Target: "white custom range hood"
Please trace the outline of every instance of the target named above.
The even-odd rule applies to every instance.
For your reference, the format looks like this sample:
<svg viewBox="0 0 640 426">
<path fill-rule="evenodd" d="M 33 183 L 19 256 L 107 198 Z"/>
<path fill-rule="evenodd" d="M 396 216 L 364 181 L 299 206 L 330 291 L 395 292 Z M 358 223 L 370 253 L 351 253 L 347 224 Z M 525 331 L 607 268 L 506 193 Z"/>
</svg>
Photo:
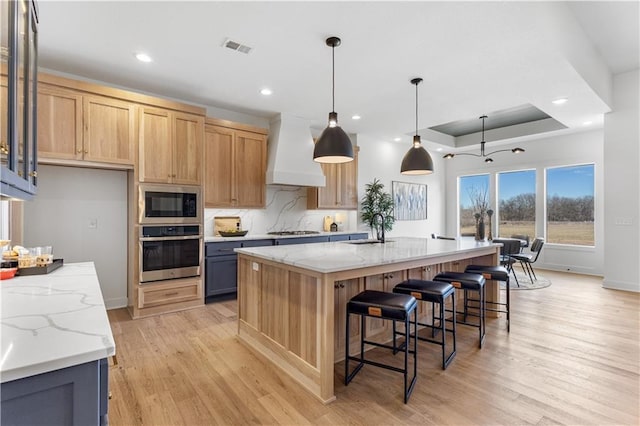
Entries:
<svg viewBox="0 0 640 426">
<path fill-rule="evenodd" d="M 326 180 L 319 163 L 313 161 L 314 142 L 311 134 L 309 122 L 304 119 L 286 114 L 281 114 L 270 123 L 270 134 L 268 142 L 268 159 L 266 175 L 266 184 L 325 187 Z"/>
</svg>

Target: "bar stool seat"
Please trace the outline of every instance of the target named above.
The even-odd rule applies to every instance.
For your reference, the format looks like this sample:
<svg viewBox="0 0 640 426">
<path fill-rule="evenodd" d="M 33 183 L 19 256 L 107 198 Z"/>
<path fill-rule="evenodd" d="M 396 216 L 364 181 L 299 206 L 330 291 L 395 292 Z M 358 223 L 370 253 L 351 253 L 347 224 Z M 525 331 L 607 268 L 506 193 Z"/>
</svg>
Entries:
<svg viewBox="0 0 640 426">
<path fill-rule="evenodd" d="M 461 272 L 443 272 L 436 275 L 432 280 L 450 283 L 454 287 L 464 291 L 464 308 L 463 312 L 451 311 L 455 314 L 464 314 L 463 321 L 457 321 L 457 323 L 479 328 L 479 347 L 482 348 L 485 336 L 486 327 L 485 320 L 486 305 L 485 304 L 486 297 L 485 286 L 486 279 L 480 274 Z M 477 292 L 479 296 L 478 299 L 469 299 L 468 294 L 469 291 Z M 469 322 L 467 319 L 468 316 L 474 316 L 478 317 L 478 323 Z M 469 311 L 469 308 L 477 308 L 479 311 L 478 315 Z M 470 306 L 468 302 L 478 302 L 480 306 Z"/>
<path fill-rule="evenodd" d="M 486 310 L 496 312 L 505 313 L 507 320 L 507 331 L 510 332 L 510 279 L 508 270 L 504 266 L 484 265 L 470 265 L 465 268 L 465 273 L 481 274 L 486 279 L 506 282 L 505 283 L 506 287 L 506 303 L 491 301 L 493 302 L 485 302 L 485 303 L 496 307 L 487 307 Z M 506 309 L 499 309 L 502 305 Z"/>
<path fill-rule="evenodd" d="M 452 308 L 455 312 L 455 289 L 450 283 L 415 279 L 410 279 L 400 283 L 394 287 L 393 292 L 396 293 L 407 294 L 415 297 L 418 301 L 431 302 L 432 306 L 432 317 L 431 324 L 417 322 L 417 325 L 432 329 L 432 338 L 417 336 L 417 339 L 440 345 L 442 348 L 442 370 L 446 368 L 456 355 L 456 320 L 454 314 L 451 319 L 452 325 L 452 329 L 446 329 L 445 309 L 446 299 L 451 297 L 452 303 Z M 453 347 L 450 354 L 446 356 L 446 332 L 452 332 L 453 343 Z M 439 304 L 439 316 L 435 317 L 435 303 Z M 437 341 L 434 334 L 438 331 L 442 332 L 442 337 Z M 394 327 L 394 339 L 396 334 L 405 335 L 405 333 L 397 332 Z M 440 321 L 436 328 L 436 320 Z"/>
<path fill-rule="evenodd" d="M 403 373 L 404 379 L 404 403 L 406 404 L 415 384 L 417 376 L 417 321 L 416 307 L 417 303 L 415 297 L 409 295 L 390 293 L 372 290 L 366 290 L 349 299 L 346 309 L 346 338 L 345 361 L 345 387 L 361 369 L 364 364 L 368 364 L 394 371 Z M 391 349 L 394 355 L 398 350 L 394 335 L 393 346 L 365 340 L 365 320 L 367 316 L 393 321 L 394 327 L 396 321 L 403 321 L 408 332 L 404 343 L 404 367 L 402 368 L 365 359 L 365 344 Z M 361 321 L 360 344 L 360 357 L 349 356 L 350 330 L 350 314 L 360 315 Z M 413 356 L 413 377 L 408 384 L 408 360 L 410 352 Z M 349 374 L 349 363 L 352 359 L 359 362 L 353 371 Z M 409 351 L 410 341 L 413 336 L 413 350 Z M 410 331 L 410 323 L 413 323 L 414 335 Z M 413 321 L 410 321 L 410 317 L 413 312 Z"/>
</svg>

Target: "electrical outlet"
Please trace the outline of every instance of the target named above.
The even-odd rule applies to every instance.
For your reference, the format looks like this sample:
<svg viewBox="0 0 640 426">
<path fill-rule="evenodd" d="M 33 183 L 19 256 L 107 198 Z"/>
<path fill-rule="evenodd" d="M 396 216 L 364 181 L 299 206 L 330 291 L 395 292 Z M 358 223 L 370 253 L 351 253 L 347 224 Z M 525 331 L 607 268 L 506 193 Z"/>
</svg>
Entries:
<svg viewBox="0 0 640 426">
<path fill-rule="evenodd" d="M 98 225 L 98 221 L 97 218 L 89 218 L 88 221 L 88 228 L 91 229 L 97 229 Z"/>
</svg>

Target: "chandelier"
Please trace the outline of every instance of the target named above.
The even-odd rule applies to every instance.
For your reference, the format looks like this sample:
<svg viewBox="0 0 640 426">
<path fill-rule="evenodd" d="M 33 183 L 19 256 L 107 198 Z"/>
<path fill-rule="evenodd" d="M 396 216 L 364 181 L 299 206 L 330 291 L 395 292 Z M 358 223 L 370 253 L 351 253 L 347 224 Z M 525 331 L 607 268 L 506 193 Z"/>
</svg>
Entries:
<svg viewBox="0 0 640 426">
<path fill-rule="evenodd" d="M 485 119 L 488 118 L 485 114 L 484 116 L 479 117 L 482 121 L 482 129 L 481 150 L 480 154 L 468 153 L 461 153 L 457 154 L 449 153 L 442 157 L 446 159 L 450 159 L 457 155 L 466 155 L 478 157 L 483 158 L 485 162 L 490 163 L 494 161 L 490 156 L 497 153 L 510 151 L 513 153 L 521 153 L 526 151 L 519 147 L 511 149 L 507 149 L 497 150 L 489 153 L 485 153 Z"/>
</svg>

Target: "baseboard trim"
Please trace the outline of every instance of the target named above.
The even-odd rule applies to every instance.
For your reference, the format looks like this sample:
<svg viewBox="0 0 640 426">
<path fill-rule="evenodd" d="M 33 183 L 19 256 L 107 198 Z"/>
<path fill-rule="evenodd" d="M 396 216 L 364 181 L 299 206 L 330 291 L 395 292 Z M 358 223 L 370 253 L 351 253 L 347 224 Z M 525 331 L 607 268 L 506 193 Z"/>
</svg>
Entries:
<svg viewBox="0 0 640 426">
<path fill-rule="evenodd" d="M 634 292 L 640 292 L 640 287 L 638 283 L 612 280 L 605 279 L 603 281 L 603 288 L 615 290 L 620 290 Z"/>
<path fill-rule="evenodd" d="M 115 309 L 120 308 L 127 307 L 128 302 L 128 298 L 126 297 L 118 297 L 120 298 L 106 299 L 105 302 L 105 306 L 107 310 Z"/>
</svg>

